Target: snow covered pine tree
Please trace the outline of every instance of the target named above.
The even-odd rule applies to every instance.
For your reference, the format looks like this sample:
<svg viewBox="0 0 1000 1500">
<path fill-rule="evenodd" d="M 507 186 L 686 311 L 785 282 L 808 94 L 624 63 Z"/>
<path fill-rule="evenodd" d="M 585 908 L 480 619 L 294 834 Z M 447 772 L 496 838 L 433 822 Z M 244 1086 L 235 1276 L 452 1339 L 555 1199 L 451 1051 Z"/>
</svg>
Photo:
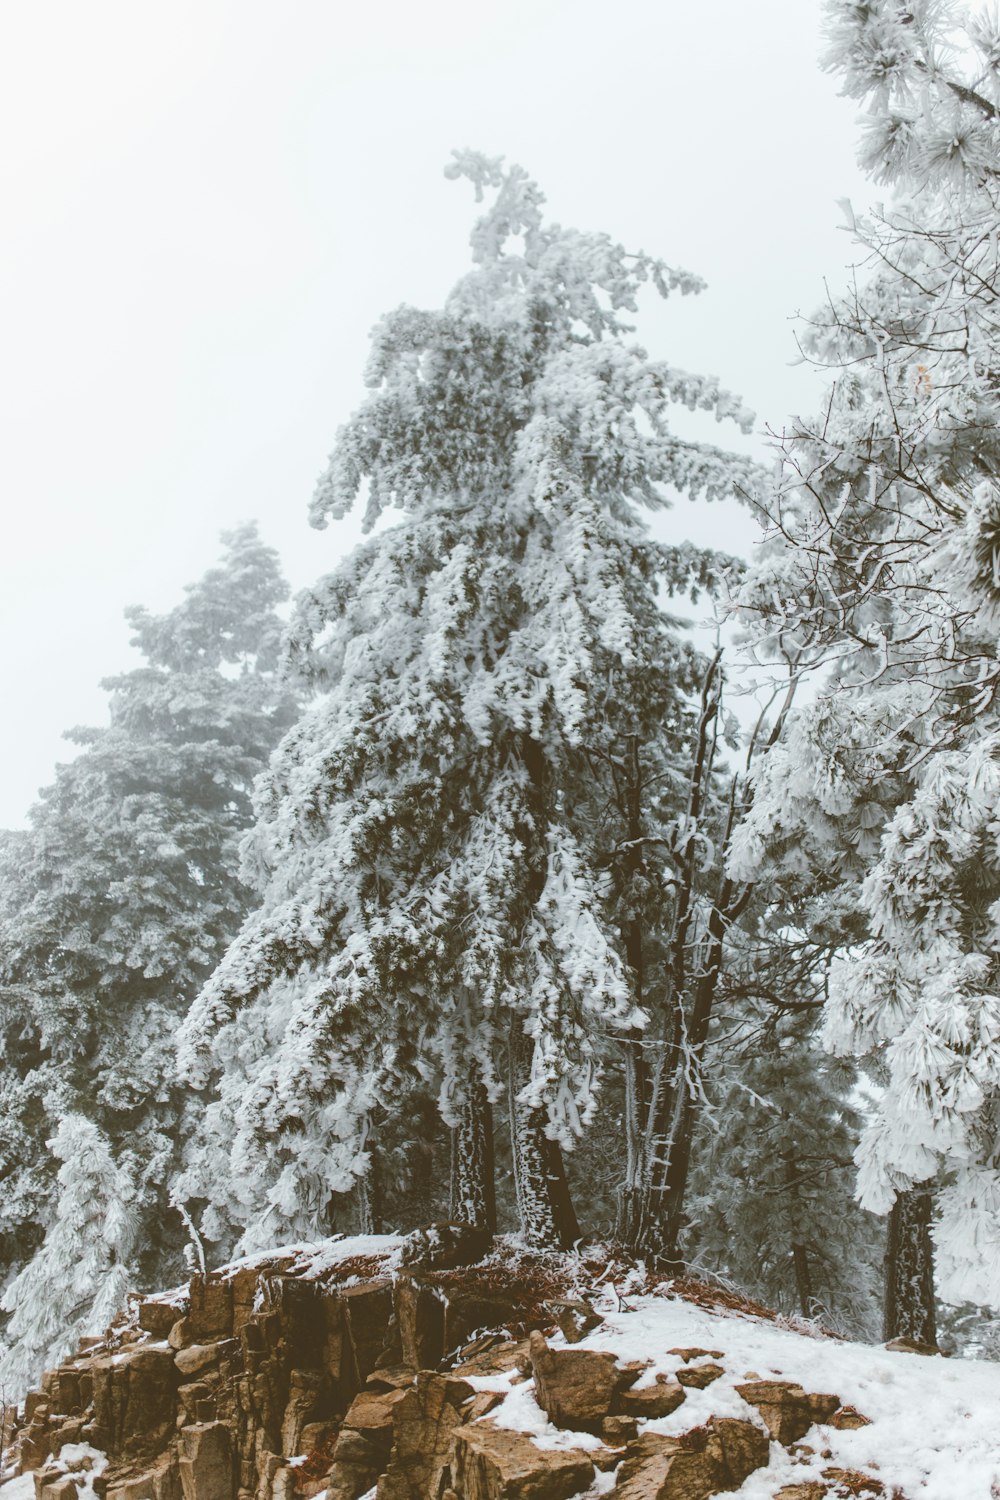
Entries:
<svg viewBox="0 0 1000 1500">
<path fill-rule="evenodd" d="M 696 280 L 609 240 L 543 222 L 541 193 L 521 169 L 462 152 L 448 171 L 496 194 L 472 233 L 474 266 L 438 313 L 400 307 L 377 326 L 367 378 L 373 394 L 345 427 L 313 501 L 313 525 L 344 515 L 364 490 L 369 528 L 393 505 L 405 518 L 377 535 L 299 601 L 290 632 L 291 662 L 327 699 L 287 736 L 257 791 L 257 825 L 244 856 L 261 901 L 193 1008 L 184 1029 L 183 1065 L 200 1085 L 217 1069 L 234 1125 L 232 1165 L 245 1198 L 246 1244 L 324 1226 L 329 1197 L 365 1177 L 379 1111 L 391 1111 L 412 1079 L 435 1080 L 445 1121 L 458 1130 L 456 1208 L 466 1219 L 488 1221 L 488 1107 L 508 1085 L 521 1230 L 532 1245 L 567 1245 L 578 1233 L 561 1157 L 594 1114 L 602 1065 L 615 1041 L 646 1026 L 627 961 L 608 855 L 593 821 L 594 781 L 635 737 L 640 744 L 671 734 L 689 758 L 697 723 L 690 699 L 705 668 L 658 605 L 659 583 L 683 593 L 716 566 L 709 555 L 648 540 L 637 508 L 665 506 L 669 490 L 713 499 L 749 482 L 751 464 L 671 433 L 666 416 L 675 402 L 749 425 L 750 415 L 714 382 L 647 359 L 619 318 L 647 280 L 664 293 L 697 290 Z"/>
<path fill-rule="evenodd" d="M 3 1029 L 0 1246 L 8 1258 L 4 1278 L 31 1262 L 6 1293 L 15 1345 L 54 1358 L 48 1335 L 30 1331 L 37 1287 L 42 1268 L 56 1255 L 72 1260 L 73 1222 L 64 1196 L 79 1179 L 73 1163 L 108 1157 L 100 1198 L 109 1221 L 142 1218 L 129 1274 L 155 1286 L 179 1271 L 178 1218 L 169 1203 L 169 1187 L 203 1105 L 176 1081 L 174 1029 L 245 913 L 248 893 L 237 878 L 237 839 L 249 820 L 251 783 L 295 713 L 295 699 L 275 673 L 282 625 L 274 607 L 288 594 L 274 553 L 248 524 L 225 536 L 223 560 L 187 589 L 185 601 L 160 617 L 137 607 L 126 612 L 146 664 L 109 681 L 111 722 L 104 728 L 71 732 L 83 750 L 58 773 L 30 813 L 28 829 L 8 836 L 0 856 L 0 993 Z M 68 1347 L 87 1268 L 102 1265 L 81 1240 L 78 1273 L 64 1284 L 53 1270 L 45 1330 L 62 1307 Z M 46 1140 L 70 1151 L 58 1173 Z M 126 1242 L 108 1230 L 121 1256 Z"/>
<path fill-rule="evenodd" d="M 1000 884 L 995 812 L 1000 789 L 997 544 L 1000 537 L 1000 351 L 995 310 L 1000 283 L 1000 25 L 995 12 L 969 15 L 951 3 L 831 0 L 829 66 L 843 76 L 846 92 L 870 104 L 861 159 L 874 176 L 899 191 L 891 210 L 851 222 L 873 274 L 819 315 L 805 343 L 808 354 L 838 372 L 822 420 L 791 433 L 773 509 L 775 540 L 744 593 L 762 625 L 757 642 L 797 673 L 833 660 L 824 696 L 794 726 L 795 747 L 765 764 L 735 868 L 750 874 L 765 843 L 793 838 L 796 822 L 815 842 L 841 832 L 867 843 L 859 910 L 872 937 L 833 969 L 827 1032 L 830 1046 L 869 1059 L 883 1088 L 859 1153 L 861 1202 L 892 1217 L 888 1274 L 889 1333 L 933 1333 L 926 1194 L 936 1189 L 941 1290 L 950 1299 L 1000 1303 L 998 1116 L 1000 1109 Z"/>
</svg>

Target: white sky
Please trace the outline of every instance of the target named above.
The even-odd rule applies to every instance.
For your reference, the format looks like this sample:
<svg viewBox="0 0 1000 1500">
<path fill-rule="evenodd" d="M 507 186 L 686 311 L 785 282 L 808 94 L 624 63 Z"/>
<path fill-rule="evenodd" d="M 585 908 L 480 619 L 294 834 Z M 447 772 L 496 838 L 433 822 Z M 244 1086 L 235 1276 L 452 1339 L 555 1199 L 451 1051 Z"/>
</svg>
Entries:
<svg viewBox="0 0 1000 1500">
<path fill-rule="evenodd" d="M 840 286 L 853 253 L 834 200 L 874 198 L 854 165 L 856 109 L 818 69 L 820 0 L 727 0 L 683 5 L 674 0 L 512 0 L 493 8 L 446 0 L 282 0 L 34 0 L 5 7 L 0 42 L 0 409 L 0 482 L 5 520 L 0 583 L 0 698 L 4 711 L 0 826 L 16 826 L 69 747 L 59 737 L 72 724 L 105 722 L 101 678 L 135 664 L 121 612 L 132 601 L 165 610 L 215 560 L 220 529 L 256 516 L 297 589 L 329 569 L 359 535 L 351 522 L 318 534 L 306 525 L 305 507 L 338 425 L 358 401 L 370 325 L 399 301 L 436 307 L 466 266 L 472 192 L 441 175 L 452 146 L 468 146 L 522 162 L 543 185 L 554 219 L 600 230 L 703 274 L 711 285 L 701 298 L 644 307 L 638 334 L 656 356 L 724 379 L 772 425 L 817 403 L 818 377 L 794 360 L 792 316 L 822 300 L 824 278 Z M 733 549 L 751 544 L 751 523 L 718 509 L 674 514 L 682 532 Z"/>
</svg>

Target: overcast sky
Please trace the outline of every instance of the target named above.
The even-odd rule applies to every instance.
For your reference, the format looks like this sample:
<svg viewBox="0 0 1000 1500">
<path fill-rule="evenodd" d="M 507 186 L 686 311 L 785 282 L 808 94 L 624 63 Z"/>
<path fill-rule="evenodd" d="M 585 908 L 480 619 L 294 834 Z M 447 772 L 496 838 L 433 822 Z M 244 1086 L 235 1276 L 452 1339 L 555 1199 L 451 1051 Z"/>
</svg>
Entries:
<svg viewBox="0 0 1000 1500">
<path fill-rule="evenodd" d="M 853 252 L 835 200 L 874 198 L 855 167 L 856 109 L 819 70 L 820 0 L 728 0 L 682 5 L 673 0 L 508 0 L 500 7 L 448 0 L 355 4 L 330 0 L 36 0 L 6 7 L 0 53 L 0 166 L 4 227 L 0 242 L 0 468 L 5 524 L 0 585 L 0 691 L 4 714 L 0 826 L 16 826 L 68 748 L 61 731 L 106 717 L 99 679 L 134 664 L 121 611 L 132 601 L 165 610 L 216 559 L 218 531 L 255 516 L 297 589 L 329 569 L 359 535 L 351 521 L 319 534 L 306 525 L 305 507 L 338 425 L 359 400 L 369 327 L 399 301 L 436 307 L 466 266 L 472 190 L 441 175 L 451 147 L 467 145 L 523 163 L 542 184 L 555 220 L 595 229 L 703 274 L 710 288 L 701 298 L 643 307 L 638 332 L 652 354 L 724 379 L 772 426 L 817 403 L 818 376 L 794 361 L 794 316 L 822 300 L 824 279 L 842 286 Z M 751 545 L 751 523 L 725 511 L 677 513 L 679 530 L 730 547 Z"/>
</svg>

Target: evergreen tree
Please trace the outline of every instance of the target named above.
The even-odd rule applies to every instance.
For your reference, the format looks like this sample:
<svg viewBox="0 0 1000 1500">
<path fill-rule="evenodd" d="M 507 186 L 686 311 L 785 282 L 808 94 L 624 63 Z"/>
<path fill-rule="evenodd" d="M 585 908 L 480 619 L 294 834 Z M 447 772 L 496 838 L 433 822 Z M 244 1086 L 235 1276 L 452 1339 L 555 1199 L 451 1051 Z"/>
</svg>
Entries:
<svg viewBox="0 0 1000 1500">
<path fill-rule="evenodd" d="M 252 525 L 227 535 L 224 561 L 187 590 L 186 600 L 162 617 L 138 608 L 127 612 L 145 665 L 109 681 L 111 722 L 103 729 L 72 731 L 81 753 L 59 770 L 30 815 L 30 827 L 4 843 L 0 910 L 0 1000 L 3 1006 L 3 1102 L 12 1112 L 0 1137 L 5 1185 L 0 1218 L 9 1267 L 21 1266 L 45 1233 L 42 1266 L 53 1236 L 68 1255 L 68 1164 L 57 1174 L 45 1137 L 62 1143 L 71 1118 L 75 1141 L 98 1142 L 129 1190 L 129 1213 L 141 1215 L 144 1229 L 131 1268 L 142 1280 L 157 1280 L 175 1271 L 178 1218 L 168 1204 L 168 1185 L 198 1114 L 198 1102 L 176 1080 L 174 1034 L 180 1018 L 242 917 L 248 896 L 236 873 L 238 839 L 249 818 L 251 784 L 294 713 L 294 701 L 277 676 L 281 624 L 274 607 L 287 595 L 274 552 L 261 544 Z M 29 1360 L 46 1339 L 29 1335 L 23 1298 L 16 1318 Z M 34 1286 L 38 1277 L 30 1265 L 20 1286 Z"/>
<path fill-rule="evenodd" d="M 126 1300 L 138 1228 L 134 1184 L 113 1159 L 106 1139 L 92 1122 L 80 1115 L 66 1114 L 47 1146 L 61 1163 L 57 1175 L 59 1209 L 40 1249 L 5 1290 L 0 1307 L 11 1315 L 6 1332 L 10 1345 L 0 1360 L 0 1384 L 8 1391 L 23 1392 L 44 1369 L 55 1365 L 76 1348 L 81 1334 L 102 1334 Z"/>
<path fill-rule="evenodd" d="M 610 801 L 628 743 L 669 743 L 677 760 L 689 763 L 698 723 L 691 697 L 706 667 L 661 610 L 659 594 L 710 585 L 722 565 L 712 554 L 651 542 L 637 518 L 641 507 L 663 508 L 671 491 L 712 500 L 747 484 L 754 466 L 670 431 L 670 406 L 702 407 L 747 426 L 750 416 L 714 382 L 647 359 L 620 318 L 646 280 L 666 292 L 697 290 L 696 279 L 593 235 L 544 223 L 539 190 L 521 170 L 463 153 L 450 171 L 496 194 L 472 236 L 474 266 L 438 313 L 402 307 L 377 326 L 367 376 L 373 394 L 344 429 L 314 498 L 313 524 L 343 515 L 364 491 L 369 526 L 393 506 L 404 513 L 299 602 L 290 633 L 291 658 L 307 683 L 328 695 L 285 739 L 257 792 L 257 822 L 244 865 L 260 901 L 185 1023 L 185 1067 L 199 1086 L 218 1073 L 221 1112 L 230 1100 L 235 1195 L 243 1194 L 247 1242 L 323 1224 L 333 1194 L 365 1176 L 372 1125 L 414 1082 L 438 1086 L 443 1117 L 456 1131 L 458 1212 L 489 1220 L 485 1104 L 509 1091 L 519 1218 L 530 1243 L 568 1244 L 577 1232 L 561 1155 L 591 1118 L 612 1041 L 638 1035 L 647 1023 L 623 941 L 623 829 L 603 843 L 592 809 Z"/>
<path fill-rule="evenodd" d="M 891 210 L 849 221 L 871 264 L 870 274 L 816 317 L 803 348 L 836 374 L 821 421 L 795 424 L 783 448 L 783 472 L 769 502 L 774 539 L 744 592 L 759 655 L 782 661 L 791 676 L 828 666 L 822 699 L 793 728 L 805 756 L 769 757 L 733 865 L 748 874 L 764 848 L 792 841 L 798 829 L 856 819 L 876 846 L 861 866 L 860 915 L 870 936 L 832 970 L 826 1034 L 830 1046 L 867 1058 L 882 1089 L 859 1153 L 861 1202 L 885 1214 L 900 1200 L 890 1240 L 890 1322 L 931 1327 L 930 1280 L 924 1272 L 894 1277 L 893 1259 L 909 1224 L 913 1232 L 901 1263 L 925 1264 L 927 1213 L 902 1212 L 905 1195 L 925 1198 L 938 1184 L 936 1236 L 947 1295 L 1000 1300 L 1000 1239 L 997 1235 L 998 985 L 996 802 L 996 549 L 1000 461 L 997 326 L 1000 111 L 1000 29 L 995 15 L 964 16 L 954 4 L 832 1 L 830 65 L 870 108 L 862 157 L 873 174 L 899 191 Z"/>
</svg>

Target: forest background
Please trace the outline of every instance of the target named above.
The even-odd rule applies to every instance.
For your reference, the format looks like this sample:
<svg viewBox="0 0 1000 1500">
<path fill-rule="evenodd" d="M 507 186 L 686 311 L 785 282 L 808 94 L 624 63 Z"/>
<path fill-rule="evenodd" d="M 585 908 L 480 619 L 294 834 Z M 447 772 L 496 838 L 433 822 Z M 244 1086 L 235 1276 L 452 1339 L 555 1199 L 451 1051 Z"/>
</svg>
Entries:
<svg viewBox="0 0 1000 1500">
<path fill-rule="evenodd" d="M 314 524 L 345 515 L 361 493 L 374 538 L 299 599 L 286 630 L 278 559 L 247 524 L 226 534 L 224 559 L 167 612 L 129 611 L 143 665 L 110 680 L 110 726 L 74 734 L 81 749 L 4 848 L 5 1200 L 9 1379 L 25 1379 L 79 1330 L 106 1316 L 128 1278 L 163 1279 L 179 1259 L 178 1223 L 211 1252 L 443 1211 L 508 1228 L 541 1247 L 610 1232 L 637 1253 L 731 1278 L 773 1301 L 869 1334 L 877 1325 L 884 1257 L 886 1327 L 933 1339 L 932 1221 L 944 1291 L 989 1303 L 997 1271 L 995 902 L 995 373 L 998 21 L 885 3 L 831 5 L 832 67 L 870 110 L 863 146 L 869 171 L 913 200 L 849 223 L 869 267 L 799 333 L 806 355 L 828 375 L 816 417 L 783 427 L 777 468 L 683 426 L 693 410 L 749 433 L 753 414 L 712 379 L 645 355 L 622 322 L 646 287 L 674 301 L 700 288 L 687 271 L 550 223 L 531 178 L 492 159 L 458 152 L 448 175 L 469 178 L 487 205 L 473 235 L 473 267 L 436 314 L 399 309 L 376 329 L 365 404 L 342 432 L 313 504 Z M 692 501 L 740 500 L 769 537 L 750 569 L 730 551 L 644 533 L 637 516 L 674 492 Z M 692 641 L 674 611 L 707 597 L 742 630 L 744 651 L 772 691 L 748 745 L 733 710 L 733 672 L 711 642 Z M 493 1110 L 507 1098 L 510 1136 L 495 1132 Z"/>
</svg>

